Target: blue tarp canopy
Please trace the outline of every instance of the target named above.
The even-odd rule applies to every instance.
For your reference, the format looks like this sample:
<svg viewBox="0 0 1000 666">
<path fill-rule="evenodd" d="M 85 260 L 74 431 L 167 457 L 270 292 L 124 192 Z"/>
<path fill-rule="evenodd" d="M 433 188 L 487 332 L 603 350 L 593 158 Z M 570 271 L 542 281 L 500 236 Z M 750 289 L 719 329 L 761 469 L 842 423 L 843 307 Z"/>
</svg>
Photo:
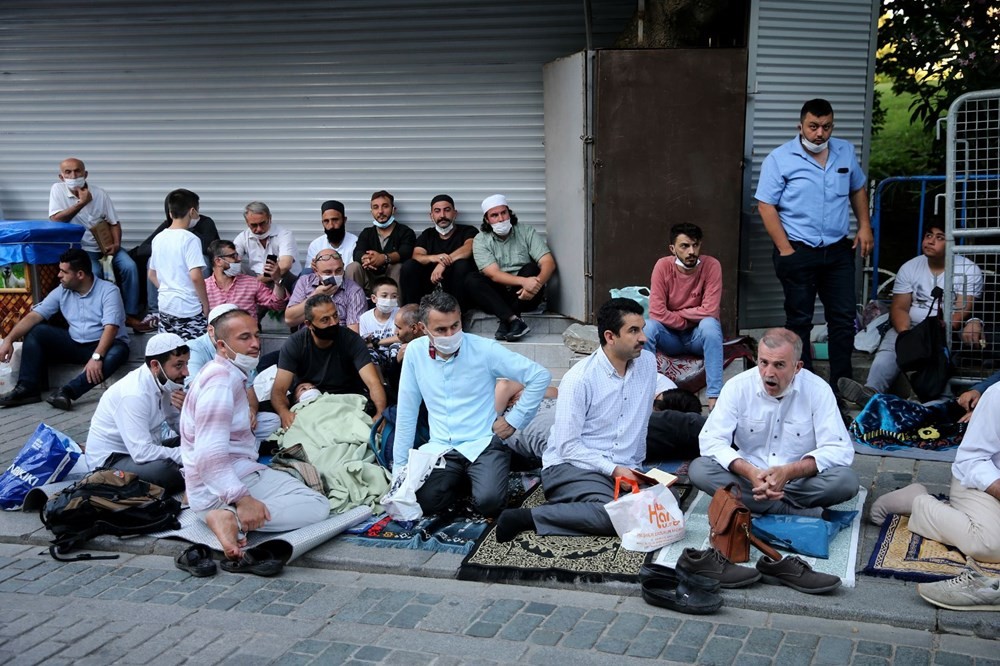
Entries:
<svg viewBox="0 0 1000 666">
<path fill-rule="evenodd" d="M 37 264 L 57 264 L 60 255 L 68 249 L 75 247 L 79 249 L 81 239 L 85 229 L 77 224 L 47 221 L 8 221 L 0 222 L 0 265 L 16 263 Z"/>
</svg>

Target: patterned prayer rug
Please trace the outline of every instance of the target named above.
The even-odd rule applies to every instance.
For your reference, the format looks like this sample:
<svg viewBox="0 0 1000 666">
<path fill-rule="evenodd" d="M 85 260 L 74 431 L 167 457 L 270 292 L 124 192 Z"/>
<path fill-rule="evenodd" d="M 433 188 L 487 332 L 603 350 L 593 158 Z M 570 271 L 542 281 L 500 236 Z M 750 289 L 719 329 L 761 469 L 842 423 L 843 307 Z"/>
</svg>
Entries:
<svg viewBox="0 0 1000 666">
<path fill-rule="evenodd" d="M 966 557 L 959 549 L 914 534 L 908 528 L 908 517 L 892 514 L 886 518 L 864 573 L 871 576 L 888 577 L 917 582 L 929 582 L 952 578 L 960 574 L 965 569 Z M 995 576 L 1000 576 L 1000 564 L 980 564 L 981 568 Z"/>
</svg>

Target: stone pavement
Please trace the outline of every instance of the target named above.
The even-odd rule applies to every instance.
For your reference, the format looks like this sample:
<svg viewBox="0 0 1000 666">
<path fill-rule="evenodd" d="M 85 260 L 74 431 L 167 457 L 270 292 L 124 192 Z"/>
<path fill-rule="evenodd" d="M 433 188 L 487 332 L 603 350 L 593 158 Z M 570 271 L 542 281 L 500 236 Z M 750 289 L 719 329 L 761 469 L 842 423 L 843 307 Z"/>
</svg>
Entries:
<svg viewBox="0 0 1000 666">
<path fill-rule="evenodd" d="M 315 570 L 292 566 L 273 579 L 224 573 L 208 578 L 194 578 L 176 569 L 169 557 L 123 555 L 119 561 L 58 563 L 34 547 L 0 543 L 0 662 L 14 666 L 37 664 L 225 664 L 229 665 L 374 663 L 399 664 L 636 664 L 655 659 L 674 663 L 812 665 L 940 664 L 971 665 L 1000 664 L 996 641 L 875 625 L 726 608 L 712 616 L 687 616 L 652 607 L 633 596 L 429 579 L 418 577 Z"/>
</svg>

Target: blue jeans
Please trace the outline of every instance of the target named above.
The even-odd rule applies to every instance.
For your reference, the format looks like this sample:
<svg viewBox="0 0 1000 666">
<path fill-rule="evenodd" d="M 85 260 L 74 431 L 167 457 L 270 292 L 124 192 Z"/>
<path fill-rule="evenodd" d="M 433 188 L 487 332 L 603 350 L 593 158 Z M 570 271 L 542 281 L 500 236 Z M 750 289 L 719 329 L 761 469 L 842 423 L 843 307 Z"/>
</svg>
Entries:
<svg viewBox="0 0 1000 666">
<path fill-rule="evenodd" d="M 42 373 L 46 371 L 49 364 L 55 362 L 67 362 L 86 365 L 97 347 L 98 341 L 87 343 L 78 343 L 71 338 L 67 330 L 44 323 L 40 323 L 32 328 L 23 339 L 20 371 L 18 383 L 33 391 L 38 390 L 43 380 Z M 107 352 L 103 361 L 103 375 L 106 380 L 128 360 L 129 352 L 128 344 L 117 338 Z M 76 400 L 96 385 L 88 382 L 85 371 L 81 373 L 63 387 L 71 399 Z"/>
<path fill-rule="evenodd" d="M 720 320 L 712 318 L 705 318 L 700 321 L 696 327 L 681 331 L 669 328 L 657 320 L 647 319 L 643 330 L 647 339 L 644 349 L 654 353 L 658 351 L 668 355 L 692 354 L 704 356 L 706 379 L 706 395 L 710 398 L 718 398 L 723 384 L 723 337 Z"/>
<path fill-rule="evenodd" d="M 129 255 L 123 249 L 119 249 L 114 256 L 112 262 L 119 281 L 118 287 L 122 293 L 123 302 L 126 314 L 133 316 L 139 314 L 139 278 L 137 266 Z M 97 252 L 88 252 L 86 253 L 90 256 L 94 275 L 98 277 L 105 278 L 104 274 L 99 263 L 102 255 Z"/>
</svg>

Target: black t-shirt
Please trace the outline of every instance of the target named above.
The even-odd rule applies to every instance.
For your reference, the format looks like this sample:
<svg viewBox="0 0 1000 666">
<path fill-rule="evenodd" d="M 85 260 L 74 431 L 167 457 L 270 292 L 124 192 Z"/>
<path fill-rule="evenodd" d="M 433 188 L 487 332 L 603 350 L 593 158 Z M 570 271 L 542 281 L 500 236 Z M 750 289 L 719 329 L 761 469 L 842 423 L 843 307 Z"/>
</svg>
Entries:
<svg viewBox="0 0 1000 666">
<path fill-rule="evenodd" d="M 324 393 L 345 394 L 363 394 L 366 387 L 358 371 L 372 362 L 367 346 L 358 334 L 342 326 L 336 326 L 337 334 L 330 347 L 325 349 L 317 347 L 308 328 L 304 328 L 289 336 L 281 348 L 277 368 L 293 373 L 297 383 L 311 383 Z"/>
<path fill-rule="evenodd" d="M 377 228 L 372 224 L 364 228 L 359 235 L 353 254 L 354 261 L 360 262 L 363 255 L 368 251 L 373 250 L 380 254 L 399 253 L 401 262 L 408 260 L 412 255 L 416 237 L 414 232 L 407 226 L 397 221 L 392 231 L 387 238 L 383 248 Z"/>
<path fill-rule="evenodd" d="M 442 239 L 434 226 L 424 230 L 417 239 L 416 246 L 424 249 L 430 255 L 449 254 L 460 248 L 465 242 L 473 238 L 478 233 L 478 229 L 469 225 L 456 224 L 453 233 L 449 239 Z"/>
</svg>

